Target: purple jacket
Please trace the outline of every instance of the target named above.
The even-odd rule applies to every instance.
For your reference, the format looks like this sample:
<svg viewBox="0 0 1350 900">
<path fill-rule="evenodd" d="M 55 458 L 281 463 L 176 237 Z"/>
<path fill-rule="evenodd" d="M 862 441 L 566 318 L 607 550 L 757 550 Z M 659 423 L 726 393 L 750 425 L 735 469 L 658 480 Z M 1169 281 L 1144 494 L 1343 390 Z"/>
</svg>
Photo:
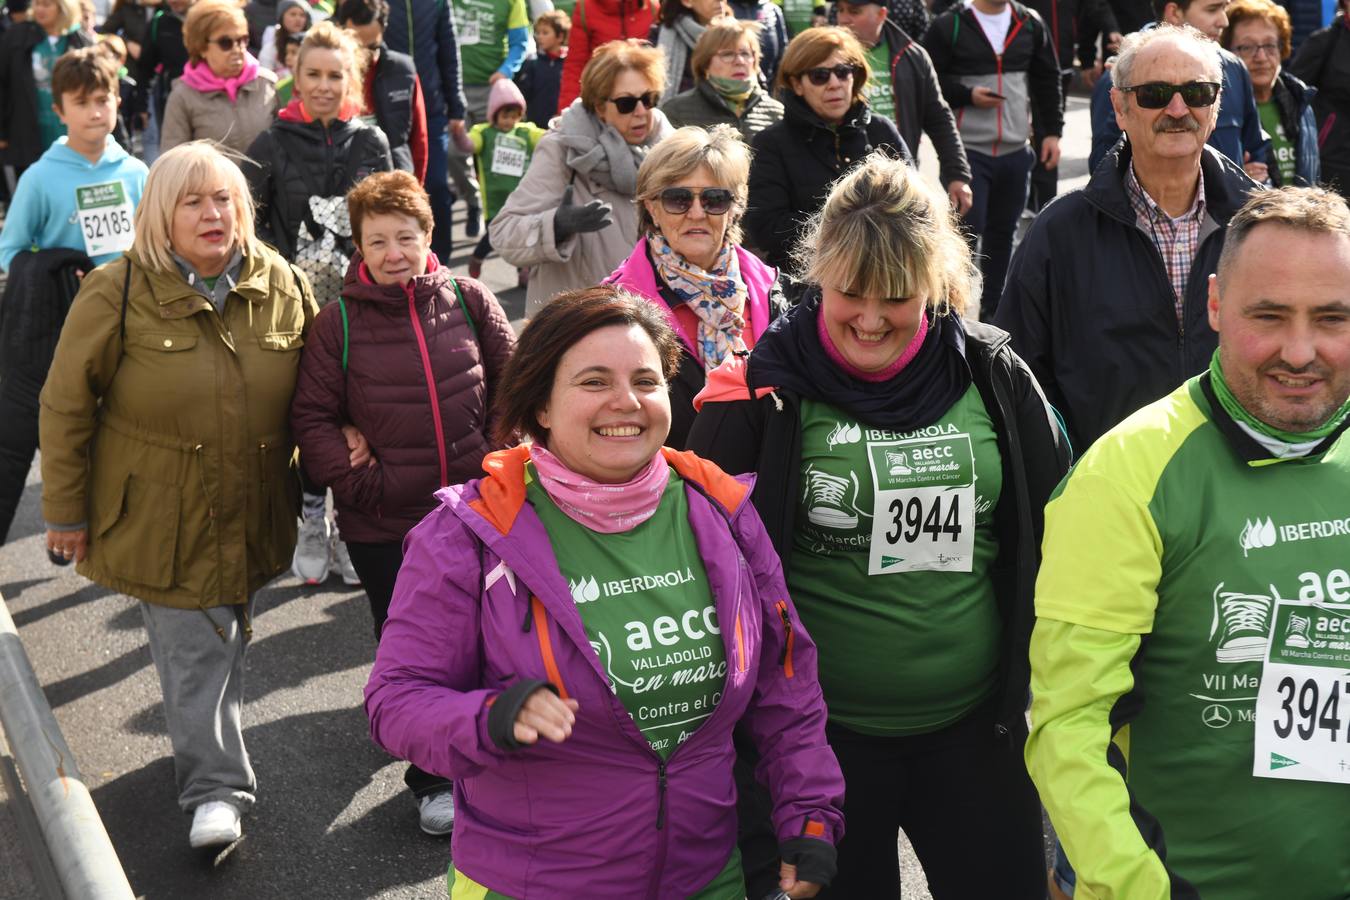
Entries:
<svg viewBox="0 0 1350 900">
<path fill-rule="evenodd" d="M 345 540 L 374 543 L 397 542 L 437 504 L 434 494 L 439 487 L 472 479 L 480 472 L 483 456 L 499 447 L 490 437 L 493 422 L 489 413 L 494 388 L 515 346 L 509 321 L 490 291 L 472 279 L 457 279 L 432 256 L 426 274 L 412 278 L 406 286 L 376 284 L 369 278 L 359 253 L 354 256 L 343 285 L 347 325 L 345 360 L 343 312 L 335 301 L 320 312 L 307 339 L 291 409 L 291 423 L 305 471 L 316 484 L 333 488 L 339 527 Z M 352 470 L 341 426 L 351 423 L 367 438 L 378 464 Z M 456 283 L 463 295 L 463 307 L 456 296 Z"/>
<path fill-rule="evenodd" d="M 456 825 L 451 851 L 457 868 L 482 885 L 520 900 L 567 897 L 663 900 L 688 897 L 722 870 L 737 839 L 732 730 L 742 724 L 763 756 L 756 773 L 774 797 L 773 820 L 779 843 L 805 837 L 836 843 L 842 832 L 843 777 L 824 735 L 826 711 L 817 677 L 815 648 L 788 597 L 780 563 L 749 499 L 750 487 L 690 453 L 662 450 L 686 482 L 690 523 L 709 577 L 728 662 L 726 685 L 715 713 L 663 763 L 611 691 L 540 521 L 525 497 L 525 446 L 488 455 L 483 479 L 438 492 L 443 504 L 408 534 L 404 561 L 365 696 L 374 740 L 397 756 L 455 781 Z M 489 708 L 513 683 L 539 679 L 580 703 L 571 738 L 505 751 L 489 736 Z"/>
</svg>

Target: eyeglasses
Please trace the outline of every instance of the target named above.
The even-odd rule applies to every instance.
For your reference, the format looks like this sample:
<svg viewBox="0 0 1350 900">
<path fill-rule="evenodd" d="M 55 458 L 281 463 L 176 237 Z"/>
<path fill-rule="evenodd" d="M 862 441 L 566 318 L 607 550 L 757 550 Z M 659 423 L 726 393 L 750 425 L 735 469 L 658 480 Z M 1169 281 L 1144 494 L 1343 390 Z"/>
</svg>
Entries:
<svg viewBox="0 0 1350 900">
<path fill-rule="evenodd" d="M 660 93 L 652 91 L 638 96 L 626 96 L 614 98 L 609 98 L 609 102 L 613 103 L 620 114 L 628 115 L 634 112 L 640 102 L 646 109 L 650 110 L 655 108 L 660 99 Z"/>
<path fill-rule="evenodd" d="M 864 71 L 862 67 L 853 65 L 841 64 L 832 67 L 818 67 L 807 70 L 804 75 L 814 86 L 824 86 L 829 82 L 831 74 L 840 81 L 846 83 L 853 79 L 860 79 Z"/>
<path fill-rule="evenodd" d="M 666 213 L 673 215 L 682 215 L 688 213 L 697 197 L 705 214 L 713 216 L 722 215 L 729 211 L 734 201 L 734 195 L 730 190 L 721 188 L 706 188 L 696 192 L 690 188 L 673 187 L 663 190 L 659 196 L 662 207 Z"/>
<path fill-rule="evenodd" d="M 726 63 L 732 63 L 737 61 L 754 62 L 755 58 L 755 52 L 751 50 L 725 50 L 719 51 L 715 54 L 715 58 L 720 61 Z"/>
<path fill-rule="evenodd" d="M 222 52 L 231 52 L 237 44 L 242 48 L 247 48 L 248 36 L 245 35 L 240 37 L 222 36 L 211 40 L 207 43 L 213 44 L 219 48 Z"/>
<path fill-rule="evenodd" d="M 1154 82 L 1119 88 L 1123 93 L 1133 93 L 1140 108 L 1147 109 L 1163 109 L 1169 105 L 1173 96 L 1179 93 L 1186 105 L 1191 108 L 1200 108 L 1212 106 L 1216 101 L 1221 85 L 1214 82 L 1193 81 L 1182 84 L 1173 84 L 1165 82 Z"/>
<path fill-rule="evenodd" d="M 1248 44 L 1237 45 L 1232 48 L 1233 52 L 1242 57 L 1254 58 L 1259 55 L 1263 54 L 1270 57 L 1279 59 L 1279 45 L 1274 43 L 1267 43 L 1258 45 Z"/>
</svg>

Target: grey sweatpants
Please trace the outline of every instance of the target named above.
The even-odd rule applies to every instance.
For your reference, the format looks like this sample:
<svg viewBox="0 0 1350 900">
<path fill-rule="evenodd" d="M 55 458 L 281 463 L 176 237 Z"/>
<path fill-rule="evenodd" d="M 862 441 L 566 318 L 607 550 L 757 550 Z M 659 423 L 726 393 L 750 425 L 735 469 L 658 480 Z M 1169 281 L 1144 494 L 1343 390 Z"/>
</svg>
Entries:
<svg viewBox="0 0 1350 900">
<path fill-rule="evenodd" d="M 473 156 L 462 153 L 452 142 L 449 150 L 448 165 L 455 192 L 459 198 L 469 206 L 479 208 L 482 201 L 476 176 Z M 465 124 L 466 131 L 476 124 L 486 121 L 487 104 L 491 86 L 485 85 L 464 85 L 467 104 Z"/>
<path fill-rule="evenodd" d="M 173 749 L 175 774 L 180 806 L 185 813 L 208 801 L 225 800 L 247 813 L 255 802 L 256 781 L 243 740 L 241 718 L 244 688 L 244 657 L 249 637 L 244 626 L 252 621 L 253 599 L 246 605 L 183 610 L 145 603 L 141 604 L 151 652 L 160 679 L 169 734 Z"/>
</svg>

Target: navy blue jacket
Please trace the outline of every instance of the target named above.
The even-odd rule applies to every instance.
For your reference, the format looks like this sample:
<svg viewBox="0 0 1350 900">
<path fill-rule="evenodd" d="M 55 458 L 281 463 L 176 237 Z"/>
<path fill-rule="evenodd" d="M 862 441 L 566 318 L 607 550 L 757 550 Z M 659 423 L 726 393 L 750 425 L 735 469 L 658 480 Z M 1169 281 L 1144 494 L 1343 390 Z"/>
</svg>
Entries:
<svg viewBox="0 0 1350 900">
<path fill-rule="evenodd" d="M 1318 90 L 1306 84 L 1285 69 L 1281 69 L 1275 84 L 1273 96 L 1280 114 L 1281 124 L 1288 139 L 1295 148 L 1295 186 L 1317 186 L 1321 179 L 1320 153 L 1318 145 L 1318 130 L 1313 105 Z M 1272 186 L 1282 187 L 1277 166 L 1272 159 L 1269 169 Z"/>
<path fill-rule="evenodd" d="M 430 132 L 435 130 L 438 122 L 465 118 L 466 103 L 461 82 L 459 53 L 448 0 L 392 0 L 389 4 L 389 18 L 383 41 L 389 48 L 413 57 L 423 92 Z M 416 42 L 409 40 L 409 22 Z"/>
<path fill-rule="evenodd" d="M 1220 49 L 1223 66 L 1223 80 L 1218 121 L 1207 143 L 1240 166 L 1244 164 L 1244 152 L 1251 153 L 1252 161 L 1267 162 L 1270 144 L 1262 130 L 1249 74 L 1239 58 L 1227 51 Z M 1089 159 L 1089 170 L 1095 172 L 1098 165 L 1123 134 L 1117 124 L 1109 93 L 1112 85 L 1111 72 L 1107 70 L 1094 86 L 1091 102 L 1092 144 Z"/>
<path fill-rule="evenodd" d="M 732 11 L 736 19 L 757 21 L 761 26 L 761 72 L 767 85 L 773 85 L 780 62 L 789 40 L 785 19 L 780 7 L 768 0 L 729 0 Z"/>
<path fill-rule="evenodd" d="M 562 73 L 566 57 L 562 55 L 555 57 L 540 53 L 533 58 L 524 60 L 514 79 L 526 100 L 527 106 L 525 118 L 541 127 L 547 128 L 551 119 L 557 115 Z"/>
</svg>

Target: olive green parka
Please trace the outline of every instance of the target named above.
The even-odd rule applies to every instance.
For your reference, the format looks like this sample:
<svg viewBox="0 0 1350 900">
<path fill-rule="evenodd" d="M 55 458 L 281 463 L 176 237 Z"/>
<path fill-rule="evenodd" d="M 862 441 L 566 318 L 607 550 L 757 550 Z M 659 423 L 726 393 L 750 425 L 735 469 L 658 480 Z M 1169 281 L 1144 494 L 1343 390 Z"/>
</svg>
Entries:
<svg viewBox="0 0 1350 900">
<path fill-rule="evenodd" d="M 41 398 L 40 431 L 44 518 L 56 526 L 87 523 L 88 555 L 76 571 L 95 582 L 153 604 L 186 609 L 245 603 L 251 594 L 288 567 L 295 542 L 300 490 L 288 418 L 304 337 L 318 310 L 307 281 L 272 249 L 258 241 L 244 254 L 238 280 L 220 312 L 176 271 L 152 272 L 131 252 L 88 273 L 65 323 Z M 128 286 L 123 332 L 123 284 Z"/>
</svg>

